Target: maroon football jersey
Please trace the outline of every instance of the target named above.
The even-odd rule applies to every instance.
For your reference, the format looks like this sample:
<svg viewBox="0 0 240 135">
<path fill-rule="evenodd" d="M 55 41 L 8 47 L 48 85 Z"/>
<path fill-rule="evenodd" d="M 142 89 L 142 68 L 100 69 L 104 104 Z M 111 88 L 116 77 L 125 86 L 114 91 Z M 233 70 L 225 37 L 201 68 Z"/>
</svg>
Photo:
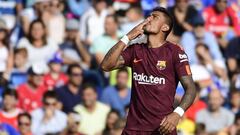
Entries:
<svg viewBox="0 0 240 135">
<path fill-rule="evenodd" d="M 161 120 L 167 115 L 174 111 L 173 105 L 176 88 L 178 84 L 180 76 L 192 75 L 189 67 L 188 58 L 186 54 L 181 47 L 177 45 L 170 42 L 167 42 L 160 47 L 156 48 L 150 48 L 145 44 L 132 45 L 126 48 L 121 54 L 125 61 L 125 65 L 132 68 L 132 93 L 131 97 L 130 108 L 127 119 L 125 130 L 148 131 L 154 131 L 158 130 Z"/>
</svg>

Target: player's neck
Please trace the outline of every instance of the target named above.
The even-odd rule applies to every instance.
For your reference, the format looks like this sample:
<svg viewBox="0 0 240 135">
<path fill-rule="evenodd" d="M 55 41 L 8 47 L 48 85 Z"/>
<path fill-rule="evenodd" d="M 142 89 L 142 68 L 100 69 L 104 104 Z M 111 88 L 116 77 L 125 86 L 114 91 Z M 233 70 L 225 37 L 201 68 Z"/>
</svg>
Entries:
<svg viewBox="0 0 240 135">
<path fill-rule="evenodd" d="M 163 36 L 155 35 L 149 35 L 148 38 L 148 44 L 149 48 L 157 48 L 163 45 L 166 41 L 166 40 Z"/>
</svg>

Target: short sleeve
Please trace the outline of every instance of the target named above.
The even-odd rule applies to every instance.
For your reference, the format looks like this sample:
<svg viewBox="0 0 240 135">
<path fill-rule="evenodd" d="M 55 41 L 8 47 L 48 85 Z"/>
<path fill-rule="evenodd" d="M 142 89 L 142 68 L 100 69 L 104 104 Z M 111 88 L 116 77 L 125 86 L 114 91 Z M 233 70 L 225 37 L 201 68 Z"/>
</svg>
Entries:
<svg viewBox="0 0 240 135">
<path fill-rule="evenodd" d="M 123 58 L 125 62 L 124 65 L 127 66 L 132 67 L 133 58 L 134 52 L 134 46 L 136 45 L 131 45 L 127 47 L 121 54 L 121 55 Z"/>
<path fill-rule="evenodd" d="M 174 63 L 174 68 L 177 74 L 178 78 L 182 77 L 183 76 L 191 75 L 192 74 L 190 69 L 188 57 L 184 50 L 180 46 L 175 49 L 173 58 L 174 60 L 173 59 Z"/>
</svg>

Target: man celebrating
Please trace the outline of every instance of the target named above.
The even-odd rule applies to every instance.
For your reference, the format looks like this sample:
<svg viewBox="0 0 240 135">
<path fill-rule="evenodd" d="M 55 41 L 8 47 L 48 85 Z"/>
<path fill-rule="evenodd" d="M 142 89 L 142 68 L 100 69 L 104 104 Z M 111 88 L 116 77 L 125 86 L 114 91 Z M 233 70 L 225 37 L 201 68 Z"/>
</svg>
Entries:
<svg viewBox="0 0 240 135">
<path fill-rule="evenodd" d="M 185 112 L 193 102 L 196 94 L 196 92 L 188 62 L 188 58 L 184 51 L 179 46 L 165 40 L 173 27 L 173 22 L 172 18 L 166 10 L 167 9 L 159 7 L 154 9 L 149 17 L 139 25 L 134 28 L 109 50 L 101 64 L 101 68 L 106 71 L 110 71 L 124 66 L 128 66 L 132 68 L 133 75 L 132 82 L 132 92 L 129 112 L 126 126 L 122 134 L 125 135 L 134 135 L 139 134 L 150 135 L 167 134 L 176 135 L 176 127 L 178 122 Z M 185 90 L 185 93 L 178 107 L 174 109 L 173 106 L 175 91 L 179 81 L 179 79 Z M 147 44 L 136 44 L 128 46 L 128 42 L 143 34 L 147 35 Z"/>
</svg>

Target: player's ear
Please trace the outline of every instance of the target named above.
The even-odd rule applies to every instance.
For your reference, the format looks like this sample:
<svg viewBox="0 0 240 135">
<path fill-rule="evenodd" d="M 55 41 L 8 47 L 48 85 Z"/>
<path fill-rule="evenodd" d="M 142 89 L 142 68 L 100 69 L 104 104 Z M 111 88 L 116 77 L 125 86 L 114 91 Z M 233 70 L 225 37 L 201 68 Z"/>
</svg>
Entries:
<svg viewBox="0 0 240 135">
<path fill-rule="evenodd" d="M 164 24 L 162 27 L 162 31 L 164 32 L 169 31 L 170 28 L 169 27 L 167 24 Z"/>
</svg>

